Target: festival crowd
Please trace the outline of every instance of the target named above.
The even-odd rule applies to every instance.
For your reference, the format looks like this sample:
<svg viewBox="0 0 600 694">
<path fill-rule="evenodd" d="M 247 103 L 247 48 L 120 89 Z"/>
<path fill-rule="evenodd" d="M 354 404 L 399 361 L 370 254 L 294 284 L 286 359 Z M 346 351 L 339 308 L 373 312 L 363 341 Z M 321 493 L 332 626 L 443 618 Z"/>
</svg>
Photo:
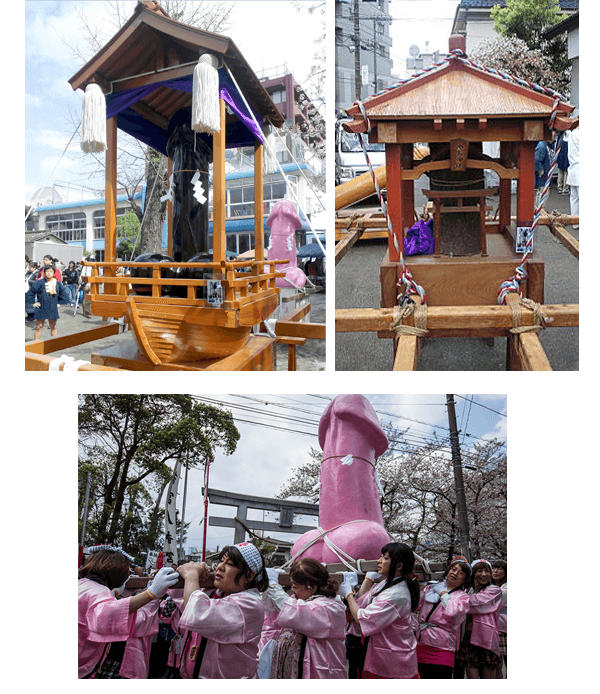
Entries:
<svg viewBox="0 0 600 694">
<path fill-rule="evenodd" d="M 477 560 L 469 564 L 463 556 L 453 559 L 440 582 L 428 582 L 422 591 L 414 573 L 415 556 L 407 544 L 392 542 L 382 547 L 377 572 L 368 572 L 359 586 L 357 573 L 345 572 L 341 583 L 330 576 L 325 566 L 311 558 L 296 559 L 289 570 L 291 585 L 289 594 L 279 583 L 280 570 L 265 567 L 263 556 L 255 545 L 245 542 L 223 548 L 214 571 L 214 587 L 203 589 L 212 571 L 206 562 L 189 562 L 162 568 L 152 574 L 145 589 L 133 593 L 125 587 L 132 573 L 142 574 L 141 568 L 133 569 L 133 558 L 121 549 L 108 545 L 94 546 L 79 569 L 78 629 L 79 639 L 78 678 L 169 679 L 302 679 L 390 679 L 503 678 L 502 663 L 506 664 L 507 563 L 502 561 Z M 185 586 L 174 588 L 181 578 Z"/>
</svg>

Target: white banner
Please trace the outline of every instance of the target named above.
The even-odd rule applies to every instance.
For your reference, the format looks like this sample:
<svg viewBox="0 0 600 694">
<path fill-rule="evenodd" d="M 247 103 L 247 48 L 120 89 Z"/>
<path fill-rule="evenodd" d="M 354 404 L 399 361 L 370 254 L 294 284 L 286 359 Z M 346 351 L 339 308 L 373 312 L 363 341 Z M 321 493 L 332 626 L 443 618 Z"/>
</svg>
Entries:
<svg viewBox="0 0 600 694">
<path fill-rule="evenodd" d="M 181 469 L 182 465 L 181 460 L 178 460 L 175 466 L 173 474 L 168 488 L 166 501 L 165 516 L 164 567 L 165 566 L 169 567 L 173 564 L 178 564 L 177 538 L 176 525 L 176 505 L 178 484 L 181 476 Z"/>
<path fill-rule="evenodd" d="M 153 550 L 148 550 L 147 553 L 145 568 L 147 570 L 155 568 L 157 564 L 158 552 Z"/>
</svg>

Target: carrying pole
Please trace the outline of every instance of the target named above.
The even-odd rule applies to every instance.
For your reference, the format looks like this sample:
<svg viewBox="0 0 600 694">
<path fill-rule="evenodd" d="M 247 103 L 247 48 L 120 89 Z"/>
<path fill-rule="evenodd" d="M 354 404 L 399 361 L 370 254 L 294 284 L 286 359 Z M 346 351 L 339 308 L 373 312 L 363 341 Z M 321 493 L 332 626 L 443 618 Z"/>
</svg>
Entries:
<svg viewBox="0 0 600 694">
<path fill-rule="evenodd" d="M 206 557 L 207 526 L 208 524 L 208 507 L 209 499 L 208 495 L 209 481 L 209 471 L 210 463 L 208 455 L 205 462 L 204 483 L 204 490 L 205 494 L 204 503 L 204 517 L 203 538 L 202 557 L 202 561 L 205 561 Z"/>
<path fill-rule="evenodd" d="M 455 487 L 459 516 L 459 526 L 462 550 L 469 563 L 471 563 L 469 530 L 462 467 L 460 448 L 455 411 L 455 404 L 453 394 L 447 394 L 448 418 L 449 422 L 452 459 L 454 471 Z"/>
</svg>

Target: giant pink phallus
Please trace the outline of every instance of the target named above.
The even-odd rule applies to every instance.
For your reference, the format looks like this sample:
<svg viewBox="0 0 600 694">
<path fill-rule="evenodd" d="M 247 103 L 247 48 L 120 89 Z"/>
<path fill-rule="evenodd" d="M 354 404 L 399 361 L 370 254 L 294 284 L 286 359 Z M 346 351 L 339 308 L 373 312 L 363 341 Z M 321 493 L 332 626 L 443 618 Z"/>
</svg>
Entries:
<svg viewBox="0 0 600 694">
<path fill-rule="evenodd" d="M 281 288 L 290 287 L 304 287 L 307 279 L 305 274 L 297 265 L 295 231 L 301 228 L 302 223 L 291 200 L 283 199 L 276 202 L 267 220 L 267 225 L 271 230 L 270 244 L 268 251 L 268 260 L 285 260 L 289 262 L 282 264 L 278 264 L 276 268 L 277 272 L 285 272 L 285 278 L 276 278 L 276 286 Z"/>
<path fill-rule="evenodd" d="M 319 507 L 319 528 L 304 534 L 295 543 L 292 550 L 292 558 L 311 557 L 327 564 L 359 559 L 370 560 L 379 558 L 381 548 L 390 541 L 390 536 L 384 526 L 375 474 L 375 460 L 388 448 L 388 440 L 369 401 L 363 395 L 339 395 L 329 404 L 320 420 L 319 429 L 319 443 L 323 451 Z"/>
</svg>

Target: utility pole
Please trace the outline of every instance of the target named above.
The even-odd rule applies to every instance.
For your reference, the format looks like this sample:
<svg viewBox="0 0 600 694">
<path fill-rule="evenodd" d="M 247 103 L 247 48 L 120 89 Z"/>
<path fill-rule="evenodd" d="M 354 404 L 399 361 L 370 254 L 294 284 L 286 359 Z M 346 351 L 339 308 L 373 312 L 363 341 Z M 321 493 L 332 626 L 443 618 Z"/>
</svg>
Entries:
<svg viewBox="0 0 600 694">
<path fill-rule="evenodd" d="M 467 558 L 469 563 L 471 562 L 469 530 L 467 514 L 462 465 L 456 418 L 455 409 L 455 404 L 453 394 L 447 394 L 447 401 L 451 448 L 454 473 L 456 495 L 459 514 L 459 524 L 461 543 L 463 553 Z"/>
<path fill-rule="evenodd" d="M 355 66 L 354 70 L 355 74 L 355 100 L 361 100 L 361 55 L 360 32 L 360 18 L 359 14 L 360 10 L 359 0 L 353 0 L 354 28 L 355 62 Z"/>
</svg>

